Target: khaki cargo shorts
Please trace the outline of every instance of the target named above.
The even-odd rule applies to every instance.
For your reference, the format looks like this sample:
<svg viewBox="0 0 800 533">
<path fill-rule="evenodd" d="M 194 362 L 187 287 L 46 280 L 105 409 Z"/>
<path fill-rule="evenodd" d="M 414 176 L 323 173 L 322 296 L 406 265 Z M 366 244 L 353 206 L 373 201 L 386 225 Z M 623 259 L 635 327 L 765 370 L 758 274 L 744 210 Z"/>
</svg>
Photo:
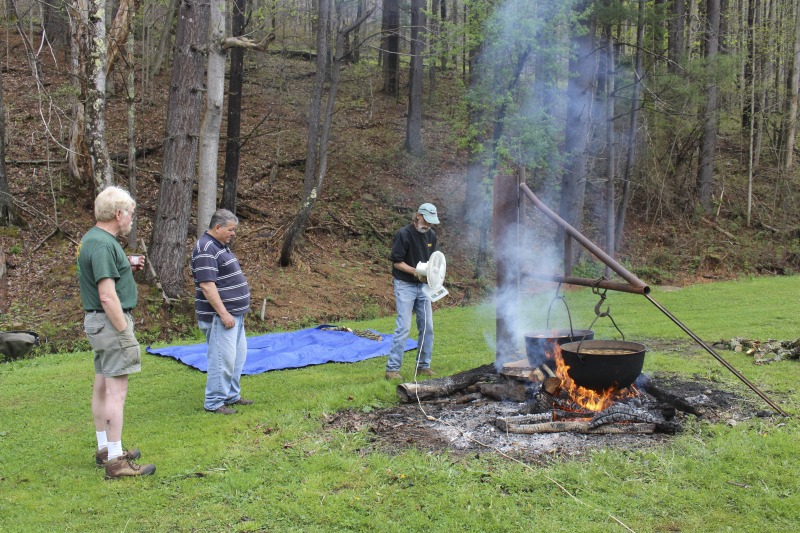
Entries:
<svg viewBox="0 0 800 533">
<path fill-rule="evenodd" d="M 118 333 L 104 312 L 86 312 L 84 320 L 84 330 L 86 334 L 94 352 L 94 359 L 95 373 L 110 377 L 117 377 L 141 371 L 141 355 L 140 346 L 133 332 L 133 320 L 129 313 L 125 314 L 128 324 L 125 330 Z"/>
</svg>

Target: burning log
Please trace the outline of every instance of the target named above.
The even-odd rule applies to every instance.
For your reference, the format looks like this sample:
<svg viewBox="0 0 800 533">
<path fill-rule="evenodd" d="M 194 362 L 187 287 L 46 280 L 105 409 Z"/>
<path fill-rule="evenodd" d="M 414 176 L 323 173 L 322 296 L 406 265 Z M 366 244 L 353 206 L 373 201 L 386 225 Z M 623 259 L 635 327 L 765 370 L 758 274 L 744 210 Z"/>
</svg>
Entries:
<svg viewBox="0 0 800 533">
<path fill-rule="evenodd" d="M 557 377 L 553 376 L 548 378 L 543 382 L 542 389 L 552 396 L 554 397 L 557 396 L 560 389 L 562 385 L 562 380 Z"/>
<path fill-rule="evenodd" d="M 402 383 L 397 386 L 397 394 L 402 402 L 409 403 L 418 400 L 424 400 L 448 396 L 496 374 L 495 364 L 489 364 L 445 377 L 432 379 L 416 383 Z"/>
</svg>

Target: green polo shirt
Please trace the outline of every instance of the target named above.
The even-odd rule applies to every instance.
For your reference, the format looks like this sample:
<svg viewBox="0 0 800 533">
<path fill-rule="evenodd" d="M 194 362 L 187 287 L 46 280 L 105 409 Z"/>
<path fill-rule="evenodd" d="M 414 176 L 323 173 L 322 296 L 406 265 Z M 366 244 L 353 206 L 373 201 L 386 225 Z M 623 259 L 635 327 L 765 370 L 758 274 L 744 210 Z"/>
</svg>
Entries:
<svg viewBox="0 0 800 533">
<path fill-rule="evenodd" d="M 85 311 L 103 311 L 99 296 L 97 283 L 104 278 L 112 278 L 115 282 L 115 289 L 123 310 L 133 309 L 137 305 L 138 292 L 131 267 L 124 250 L 113 235 L 95 226 L 85 233 L 78 248 L 77 267 L 82 304 Z"/>
</svg>

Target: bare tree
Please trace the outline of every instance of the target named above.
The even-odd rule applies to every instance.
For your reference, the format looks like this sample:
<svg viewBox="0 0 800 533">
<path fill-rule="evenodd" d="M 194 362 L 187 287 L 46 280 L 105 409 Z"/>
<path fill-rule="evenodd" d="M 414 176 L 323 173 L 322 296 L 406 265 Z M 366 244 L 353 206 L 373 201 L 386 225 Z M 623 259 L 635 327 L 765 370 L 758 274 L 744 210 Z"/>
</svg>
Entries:
<svg viewBox="0 0 800 533">
<path fill-rule="evenodd" d="M 697 180 L 697 195 L 700 206 L 705 212 L 711 212 L 711 201 L 717 138 L 718 96 L 718 85 L 716 79 L 716 61 L 719 48 L 720 14 L 720 0 L 707 0 L 706 7 L 707 24 L 705 57 L 711 70 L 706 87 L 706 97 L 705 110 L 703 116 L 703 134 L 701 140 L 699 166 Z"/>
<path fill-rule="evenodd" d="M 163 161 L 156 214 L 154 221 L 150 250 L 150 260 L 160 278 L 165 293 L 170 297 L 176 297 L 184 292 L 185 245 L 188 233 L 192 195 L 195 178 L 202 96 L 209 22 L 209 2 L 202 0 L 181 0 L 175 43 L 175 50 L 167 114 Z"/>
<path fill-rule="evenodd" d="M 784 128 L 785 146 L 782 164 L 782 169 L 787 175 L 791 170 L 793 165 L 797 118 L 798 110 L 798 92 L 800 89 L 800 7 L 800 3 L 795 0 L 793 8 L 792 19 L 794 22 L 794 36 L 792 61 L 789 62 L 788 83 L 788 93 L 786 101 L 784 116 Z"/>
<path fill-rule="evenodd" d="M 5 149 L 6 129 L 5 116 L 6 112 L 3 94 L 3 88 L 2 73 L 0 73 L 0 226 L 10 226 L 16 224 L 16 216 L 14 208 L 13 201 L 8 185 L 5 162 Z"/>
<path fill-rule="evenodd" d="M 585 24 L 585 32 L 572 36 L 574 49 L 569 62 L 570 75 L 567 86 L 567 110 L 564 147 L 564 151 L 568 158 L 561 181 L 560 217 L 580 231 L 582 224 L 586 182 L 587 150 L 594 91 L 596 63 L 594 47 L 595 20 L 593 16 Z M 578 250 L 578 245 L 565 236 L 564 253 L 565 274 L 569 275 L 576 259 L 574 252 Z M 584 10 L 587 6 L 585 1 L 581 5 Z"/>
<path fill-rule="evenodd" d="M 230 66 L 228 96 L 226 147 L 225 165 L 221 206 L 236 214 L 239 160 L 241 144 L 241 112 L 244 72 L 243 67 L 244 49 L 240 47 L 234 47 L 230 54 Z M 239 37 L 243 35 L 245 23 L 246 0 L 234 0 L 231 17 L 231 37 Z"/>
<path fill-rule="evenodd" d="M 104 16 L 106 4 L 104 0 L 90 0 L 88 17 L 89 27 L 89 59 L 87 71 L 90 82 L 87 87 L 86 112 L 87 116 L 86 129 L 87 142 L 92 165 L 92 175 L 95 188 L 98 192 L 105 187 L 114 183 L 113 173 L 106 140 L 105 118 L 107 53 L 106 28 Z"/>
<path fill-rule="evenodd" d="M 117 11 L 108 33 L 106 76 L 109 75 L 117 59 L 121 53 L 121 48 L 127 40 L 129 31 L 133 31 L 130 21 L 138 10 L 139 6 L 139 0 L 120 0 Z"/>
<path fill-rule="evenodd" d="M 126 64 L 127 68 L 126 91 L 127 117 L 128 157 L 128 190 L 133 199 L 137 198 L 136 151 L 135 110 L 135 31 L 136 9 L 127 18 L 128 30 L 126 38 Z M 138 236 L 138 225 L 135 217 L 132 222 L 131 230 L 128 236 L 128 247 L 134 250 L 137 246 Z"/>
<path fill-rule="evenodd" d="M 334 63 L 330 71 L 330 82 L 325 113 L 320 112 L 325 79 L 328 73 L 328 29 L 330 25 L 331 13 L 330 0 L 318 0 L 316 73 L 309 113 L 308 140 L 302 197 L 300 208 L 286 232 L 280 255 L 279 264 L 284 267 L 291 264 L 294 249 L 305 228 L 309 216 L 321 194 L 327 167 L 328 143 L 342 63 L 346 49 L 345 44 L 351 32 L 371 16 L 373 9 L 368 10 L 349 26 L 344 27 L 344 21 L 339 16 L 333 59 Z"/>
<path fill-rule="evenodd" d="M 425 17 L 423 11 L 424 5 L 423 0 L 412 0 L 411 5 L 411 57 L 407 122 L 405 144 L 405 149 L 410 153 L 418 156 L 422 154 L 421 126 L 422 122 L 422 94 L 423 60 L 422 56 L 424 45 L 421 35 L 421 30 L 425 23 Z"/>
<path fill-rule="evenodd" d="M 201 134 L 198 173 L 197 217 L 196 234 L 199 238 L 205 231 L 216 208 L 218 167 L 219 137 L 222 114 L 226 56 L 221 46 L 225 31 L 226 13 L 226 0 L 210 0 L 209 34 L 206 85 L 206 107 L 200 129 Z"/>
<path fill-rule="evenodd" d="M 610 21 L 605 24 L 606 68 L 606 88 L 605 92 L 606 102 L 605 112 L 606 130 L 606 177 L 605 200 L 606 211 L 605 215 L 606 253 L 613 258 L 616 245 L 615 230 L 615 212 L 616 144 L 614 127 L 615 111 L 615 57 L 613 33 L 613 27 Z M 610 266 L 606 265 L 605 272 L 606 277 L 610 278 L 612 273 Z M 610 2 L 606 0 L 605 3 L 607 7 Z"/>
<path fill-rule="evenodd" d="M 621 246 L 627 210 L 632 195 L 631 176 L 635 160 L 636 133 L 638 124 L 638 118 L 640 103 L 640 97 L 643 74 L 642 61 L 642 54 L 644 46 L 644 7 L 645 0 L 638 0 L 636 49 L 635 53 L 633 77 L 633 92 L 631 100 L 632 105 L 627 140 L 627 154 L 622 179 L 623 190 L 616 214 L 615 243 L 614 250 L 618 252 Z"/>
<path fill-rule="evenodd" d="M 160 73 L 165 57 L 168 56 L 168 45 L 172 32 L 173 23 L 175 16 L 179 9 L 180 5 L 180 0 L 168 0 L 165 22 L 160 36 L 158 46 L 155 53 L 155 62 L 152 69 L 152 76 L 156 76 Z"/>
<path fill-rule="evenodd" d="M 70 175 L 82 181 L 92 176 L 92 166 L 85 135 L 85 129 L 86 113 L 84 105 L 87 95 L 88 0 L 73 0 L 70 6 L 71 66 L 71 83 L 78 96 L 72 103 L 72 124 L 67 155 Z"/>
<path fill-rule="evenodd" d="M 383 0 L 383 10 L 382 27 L 383 37 L 381 46 L 383 61 L 383 92 L 391 96 L 397 96 L 399 93 L 399 74 L 400 12 L 398 0 Z"/>
</svg>

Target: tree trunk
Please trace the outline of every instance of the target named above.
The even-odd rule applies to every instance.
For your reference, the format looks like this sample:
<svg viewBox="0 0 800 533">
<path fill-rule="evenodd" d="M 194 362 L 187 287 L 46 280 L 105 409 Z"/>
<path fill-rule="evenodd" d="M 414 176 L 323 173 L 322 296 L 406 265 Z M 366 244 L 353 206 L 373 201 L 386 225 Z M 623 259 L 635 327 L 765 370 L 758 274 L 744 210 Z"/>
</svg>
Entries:
<svg viewBox="0 0 800 533">
<path fill-rule="evenodd" d="M 106 78 L 110 73 L 116 60 L 120 55 L 120 51 L 121 43 L 127 41 L 127 35 L 132 27 L 129 21 L 138 11 L 139 5 L 139 0 L 120 0 L 120 3 L 108 34 L 108 43 L 106 73 Z"/>
<path fill-rule="evenodd" d="M 573 53 L 569 62 L 570 76 L 567 85 L 567 110 L 564 152 L 568 159 L 564 167 L 561 183 L 560 217 L 580 232 L 582 224 L 586 179 L 588 137 L 590 129 L 591 113 L 593 101 L 596 67 L 596 60 L 594 50 L 594 17 L 586 22 L 586 33 L 573 35 Z M 579 248 L 561 231 L 560 233 L 564 240 L 564 261 L 565 275 L 570 275 L 575 259 L 574 253 Z"/>
<path fill-rule="evenodd" d="M 360 26 L 353 31 L 353 46 L 350 55 L 350 62 L 354 64 L 360 62 Z M 360 18 L 366 10 L 366 0 L 358 0 L 356 18 Z"/>
<path fill-rule="evenodd" d="M 202 120 L 198 172 L 197 215 L 196 234 L 198 238 L 205 232 L 217 205 L 218 160 L 219 148 L 219 138 L 223 105 L 226 55 L 221 46 L 225 31 L 226 13 L 226 0 L 211 0 L 209 24 L 206 95 L 206 108 Z"/>
<path fill-rule="evenodd" d="M 183 293 L 186 255 L 185 244 L 187 238 L 197 158 L 199 127 L 205 67 L 205 52 L 208 38 L 209 16 L 209 3 L 197 0 L 181 0 L 176 35 L 173 67 L 168 104 L 163 161 L 157 208 L 151 240 L 150 255 L 151 262 L 160 278 L 165 293 L 170 297 L 176 297 Z"/>
<path fill-rule="evenodd" d="M 230 53 L 230 75 L 228 95 L 227 128 L 226 153 L 224 179 L 221 207 L 236 213 L 239 162 L 241 142 L 241 110 L 244 72 L 243 67 L 244 50 L 240 47 L 233 47 Z M 239 37 L 243 35 L 245 23 L 246 0 L 234 0 L 232 17 L 232 37 Z"/>
<path fill-rule="evenodd" d="M 342 61 L 345 53 L 345 44 L 351 32 L 362 24 L 372 14 L 373 9 L 368 10 L 350 26 L 337 31 L 335 49 L 333 55 L 333 64 L 330 74 L 331 78 L 324 117 L 321 113 L 321 104 L 323 88 L 328 69 L 327 60 L 329 55 L 327 30 L 330 26 L 331 11 L 330 0 L 319 0 L 316 73 L 309 115 L 308 142 L 302 202 L 299 210 L 286 233 L 279 260 L 279 264 L 284 267 L 291 264 L 293 251 L 304 230 L 309 216 L 316 202 L 320 198 L 327 169 L 328 144 L 340 74 Z"/>
<path fill-rule="evenodd" d="M 719 42 L 720 14 L 720 0 L 707 0 L 707 25 L 705 55 L 706 60 L 712 73 L 706 87 L 706 102 L 705 106 L 703 130 L 700 147 L 700 154 L 697 185 L 697 196 L 699 204 L 702 210 L 708 214 L 712 210 L 711 201 L 717 138 L 718 94 L 718 87 L 717 82 L 713 74 L 717 57 Z"/>
<path fill-rule="evenodd" d="M 0 73 L 0 226 L 11 226 L 17 224 L 13 201 L 8 185 L 5 162 L 5 152 L 6 124 L 5 120 L 6 110 L 4 103 L 2 73 Z M 0 270 L 3 270 L 3 276 L 4 278 L 5 257 L 0 265 Z M 1 255 L 4 250 L 0 250 Z"/>
<path fill-rule="evenodd" d="M 50 44 L 55 51 L 61 50 L 66 60 L 68 54 L 69 34 L 70 36 L 69 23 L 66 14 L 65 3 L 63 0 L 59 0 L 55 2 L 43 2 L 43 25 Z"/>
<path fill-rule="evenodd" d="M 669 23 L 668 64 L 668 70 L 673 73 L 678 71 L 678 67 L 683 57 L 685 48 L 684 40 L 685 32 L 685 10 L 686 4 L 685 0 L 673 0 L 672 7 L 672 16 Z"/>
<path fill-rule="evenodd" d="M 85 105 L 87 90 L 87 67 L 86 62 L 88 55 L 88 0 L 74 0 L 70 7 L 71 11 L 70 21 L 71 27 L 71 84 L 79 96 L 75 99 L 72 105 L 72 123 L 69 142 L 68 165 L 70 175 L 81 183 L 90 183 L 92 174 L 91 158 L 86 144 L 85 131 Z M 93 198 L 95 194 L 88 194 L 88 198 Z M 95 191 L 92 185 L 91 192 Z"/>
<path fill-rule="evenodd" d="M 169 0 L 166 14 L 166 18 L 155 54 L 155 62 L 152 69 L 152 76 L 154 77 L 159 75 L 164 60 L 168 55 L 169 46 L 168 45 L 172 32 L 173 21 L 176 13 L 179 11 L 181 0 Z"/>
<path fill-rule="evenodd" d="M 132 12 L 127 20 L 129 26 L 126 38 L 126 58 L 127 76 L 126 85 L 127 123 L 128 151 L 128 190 L 133 199 L 137 198 L 136 151 L 135 108 L 135 26 L 137 10 Z M 138 232 L 137 218 L 133 217 L 132 226 L 128 238 L 128 247 L 136 250 L 138 240 L 137 236 Z"/>
<path fill-rule="evenodd" d="M 383 58 L 383 92 L 391 96 L 397 96 L 399 93 L 399 77 L 400 13 L 398 0 L 383 0 L 383 13 L 382 26 L 383 38 L 382 42 Z"/>
<path fill-rule="evenodd" d="M 279 263 L 283 267 L 291 265 L 292 255 L 297 242 L 304 231 L 308 216 L 321 191 L 316 190 L 318 164 L 322 93 L 327 72 L 328 52 L 328 43 L 327 30 L 329 26 L 330 12 L 330 0 L 319 0 L 317 24 L 316 76 L 310 102 L 306 157 L 306 165 L 304 173 L 304 184 L 300 209 L 287 230 L 281 252 Z"/>
<path fill-rule="evenodd" d="M 800 88 L 800 10 L 798 7 L 798 2 L 795 0 L 793 19 L 794 21 L 794 34 L 793 59 L 790 63 L 789 82 L 789 88 L 786 103 L 786 109 L 784 114 L 785 126 L 785 149 L 782 164 L 784 173 L 788 176 L 793 166 L 793 155 L 795 144 L 797 114 L 798 110 L 798 91 Z"/>
<path fill-rule="evenodd" d="M 423 10 L 424 6 L 423 0 L 412 0 L 411 5 L 411 55 L 409 88 L 408 111 L 405 144 L 405 149 L 410 153 L 419 157 L 422 153 L 421 127 L 422 121 L 422 91 L 423 63 L 422 54 L 424 48 L 420 29 L 425 25 Z"/>
<path fill-rule="evenodd" d="M 616 214 L 615 243 L 615 251 L 620 252 L 627 209 L 632 195 L 631 180 L 632 169 L 635 162 L 636 133 L 638 124 L 639 103 L 643 75 L 642 62 L 642 55 L 644 36 L 644 6 L 645 0 L 638 0 L 637 25 L 637 43 L 634 62 L 632 105 L 627 143 L 627 152 L 625 165 L 623 173 L 623 188 L 621 200 Z"/>
<path fill-rule="evenodd" d="M 441 52 L 439 49 L 441 26 L 442 27 L 440 16 L 440 4 L 446 0 L 431 0 L 431 14 L 428 33 L 428 55 L 429 59 L 428 68 L 428 77 L 429 81 L 428 94 L 429 100 L 432 101 L 435 93 L 437 73 L 437 60 Z"/>
<path fill-rule="evenodd" d="M 612 26 L 609 22 L 605 27 L 606 47 L 606 107 L 605 111 L 606 129 L 606 164 L 605 211 L 606 253 L 613 258 L 616 245 L 615 230 L 615 210 L 616 192 L 615 188 L 616 166 L 616 138 L 614 129 L 615 107 L 615 65 L 614 42 L 612 32 Z M 605 277 L 610 278 L 612 274 L 611 266 L 605 265 Z"/>
<path fill-rule="evenodd" d="M 107 186 L 114 184 L 113 173 L 106 140 L 105 129 L 106 75 L 107 54 L 106 43 L 106 29 L 104 17 L 105 7 L 105 0 L 91 0 L 89 8 L 89 54 L 88 75 L 90 82 L 87 88 L 86 108 L 87 112 L 86 132 L 92 165 L 92 176 L 97 193 Z"/>
</svg>

